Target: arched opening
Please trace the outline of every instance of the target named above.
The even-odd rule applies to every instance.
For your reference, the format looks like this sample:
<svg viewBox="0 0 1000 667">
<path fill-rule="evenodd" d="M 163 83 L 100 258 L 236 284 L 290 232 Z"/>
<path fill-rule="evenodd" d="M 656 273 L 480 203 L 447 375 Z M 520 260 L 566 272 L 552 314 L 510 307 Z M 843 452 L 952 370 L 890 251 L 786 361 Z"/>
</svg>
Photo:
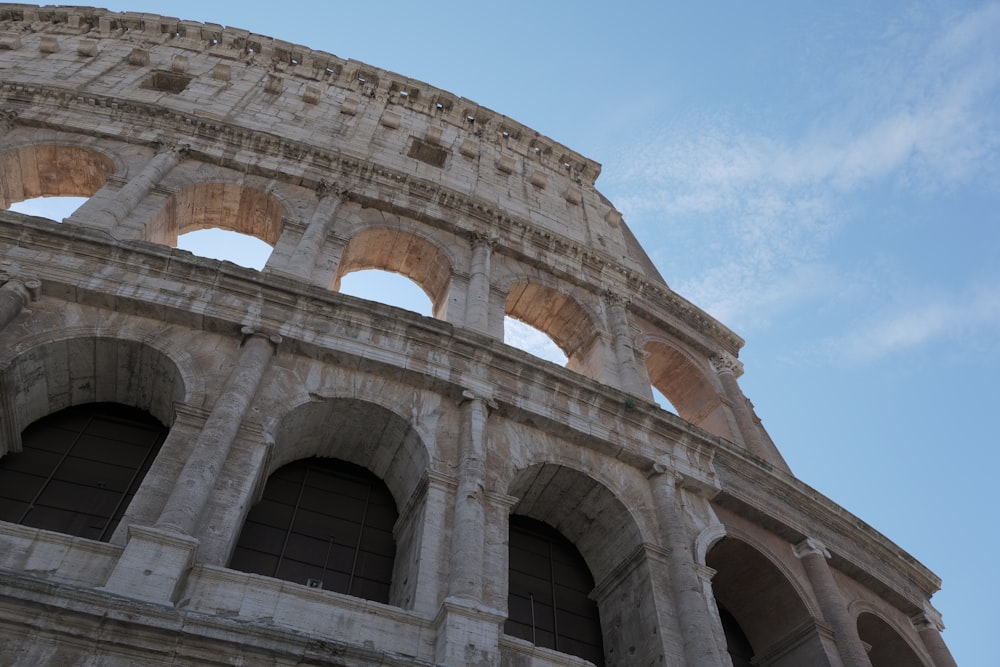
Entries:
<svg viewBox="0 0 1000 667">
<path fill-rule="evenodd" d="M 593 578 L 577 548 L 557 531 L 544 523 L 524 516 L 511 515 L 509 526 L 508 618 L 503 629 L 506 634 L 528 640 L 535 645 L 582 657 L 599 666 L 604 665 L 604 653 L 598 605 L 589 597 L 594 587 Z"/>
<path fill-rule="evenodd" d="M 14 149 L 0 154 L 0 208 L 9 209 L 13 203 L 44 197 L 71 197 L 88 198 L 94 195 L 115 171 L 115 165 L 111 158 L 96 150 L 78 146 L 49 144 Z"/>
<path fill-rule="evenodd" d="M 11 205 L 8 210 L 28 215 L 47 218 L 59 222 L 69 217 L 88 200 L 84 197 L 53 197 L 40 197 L 22 200 Z"/>
<path fill-rule="evenodd" d="M 228 261 L 241 266 L 258 270 L 263 269 L 273 249 L 272 246 L 255 237 L 229 230 L 214 228 L 193 231 L 182 234 L 177 237 L 176 247 L 191 252 L 197 256 Z"/>
<path fill-rule="evenodd" d="M 545 360 L 564 366 L 568 363 L 568 359 L 560 347 L 544 332 L 521 321 L 505 315 L 504 322 L 504 342 L 512 346 Z"/>
<path fill-rule="evenodd" d="M 342 277 L 339 287 L 341 293 L 412 311 L 425 316 L 433 316 L 433 305 L 429 297 L 417 283 L 401 274 L 371 269 L 357 271 Z"/>
<path fill-rule="evenodd" d="M 868 656 L 873 667 L 924 667 L 924 664 L 905 640 L 890 625 L 874 614 L 866 612 L 859 615 L 857 621 L 858 633 L 862 641 L 871 647 Z"/>
<path fill-rule="evenodd" d="M 703 371 L 684 354 L 668 344 L 658 341 L 649 341 L 645 345 L 647 371 L 656 397 L 657 392 L 664 397 L 677 415 L 713 434 L 733 440 L 733 435 L 724 411 L 725 405 Z"/>
<path fill-rule="evenodd" d="M 422 482 L 429 467 L 429 453 L 420 436 L 410 423 L 389 409 L 369 401 L 353 398 L 330 398 L 301 404 L 280 418 L 273 427 L 274 453 L 267 474 L 298 460 L 336 460 L 366 471 L 378 479 L 390 495 L 393 507 L 420 506 L 425 501 Z M 399 557 L 395 558 L 387 597 L 378 599 L 399 607 L 413 608 L 419 568 L 423 565 L 417 555 L 421 539 L 422 524 L 416 519 L 422 514 L 420 509 L 407 512 L 407 520 L 390 527 Z"/>
<path fill-rule="evenodd" d="M 286 211 L 284 205 L 275 197 L 260 190 L 232 183 L 210 182 L 188 186 L 174 194 L 146 226 L 146 240 L 181 248 L 180 237 L 210 229 L 210 234 L 200 233 L 184 240 L 185 248 L 200 256 L 227 260 L 245 266 L 262 267 L 281 234 Z"/>
<path fill-rule="evenodd" d="M 379 227 L 366 229 L 353 236 L 344 248 L 332 289 L 341 291 L 345 276 L 359 271 L 378 270 L 405 276 L 422 290 L 432 304 L 431 314 L 438 319 L 445 319 L 451 276 L 451 263 L 443 251 L 427 240 L 413 233 L 396 228 Z"/>
<path fill-rule="evenodd" d="M 679 416 L 677 409 L 669 399 L 665 396 L 655 386 L 651 386 L 653 401 L 663 409 Z"/>
<path fill-rule="evenodd" d="M 507 330 L 506 319 L 516 320 L 545 335 L 560 351 L 567 360 L 566 366 L 586 375 L 600 379 L 603 371 L 599 361 L 591 358 L 597 331 L 592 318 L 574 298 L 553 288 L 535 283 L 519 282 L 510 286 L 505 304 L 505 343 Z M 526 338 L 532 339 L 530 332 Z M 534 335 L 535 340 L 541 341 Z"/>
<path fill-rule="evenodd" d="M 507 492 L 518 499 L 511 509 L 511 516 L 534 519 L 526 525 L 536 528 L 540 522 L 569 542 L 582 558 L 597 587 L 585 594 L 597 604 L 600 630 L 595 629 L 589 648 L 580 648 L 580 655 L 602 665 L 605 655 L 628 655 L 639 665 L 652 661 L 660 654 L 651 645 L 644 629 L 647 619 L 656 614 L 650 570 L 642 555 L 644 541 L 639 527 L 629 509 L 608 487 L 581 471 L 553 463 L 536 463 L 515 472 Z M 517 528 L 524 525 L 518 517 L 511 521 L 509 548 L 518 544 Z M 524 589 L 515 587 L 508 592 L 521 590 L 520 599 L 512 601 L 524 612 Z M 523 617 L 515 627 L 523 632 L 514 636 L 524 637 Z M 603 653 L 594 648 L 599 642 L 605 647 Z M 625 596 L 619 594 L 623 589 L 635 593 Z M 637 652 L 629 653 L 630 647 L 643 647 Z M 511 552 L 512 568 L 515 555 Z M 560 651 L 573 652 L 560 647 Z"/>
<path fill-rule="evenodd" d="M 735 664 L 766 664 L 778 667 L 796 667 L 800 665 L 829 665 L 828 658 L 810 614 L 798 593 L 780 569 L 759 551 L 741 540 L 726 537 L 714 545 L 706 556 L 706 565 L 716 570 L 712 586 L 726 635 L 729 653 Z"/>
<path fill-rule="evenodd" d="M 248 513 L 230 564 L 231 568 L 386 603 L 389 597 L 395 552 L 393 529 L 398 516 L 394 501 L 384 483 L 365 468 L 335 459 L 308 458 L 285 465 L 269 477 L 261 499 Z"/>
<path fill-rule="evenodd" d="M 5 455 L 0 461 L 0 520 L 100 541 L 109 541 L 165 439 L 169 429 L 147 412 L 115 403 L 93 403 L 66 408 L 33 423 L 21 433 L 22 451 Z"/>
</svg>

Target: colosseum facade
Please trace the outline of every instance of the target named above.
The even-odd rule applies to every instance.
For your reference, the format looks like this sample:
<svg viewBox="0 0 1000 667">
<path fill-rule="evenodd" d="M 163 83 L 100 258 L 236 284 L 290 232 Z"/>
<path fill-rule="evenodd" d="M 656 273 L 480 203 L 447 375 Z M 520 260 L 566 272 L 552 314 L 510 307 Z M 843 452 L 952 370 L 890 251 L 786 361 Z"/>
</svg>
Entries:
<svg viewBox="0 0 1000 667">
<path fill-rule="evenodd" d="M 239 29 L 151 15 L 82 8 L 0 4 L 0 209 L 40 196 L 86 196 L 87 202 L 62 222 L 0 210 L 0 663 L 11 665 L 441 665 L 449 667 L 708 666 L 954 667 L 931 599 L 939 578 L 878 532 L 794 477 L 739 387 L 741 338 L 667 286 L 613 205 L 594 187 L 601 165 L 492 110 L 399 74 Z M 397 272 L 417 282 L 434 305 L 431 318 L 338 293 L 341 278 L 363 268 Z M 215 227 L 255 236 L 274 248 L 262 272 L 175 249 L 180 233 Z M 564 368 L 504 344 L 504 317 L 519 319 L 549 335 L 569 359 Z M 651 386 L 668 398 L 676 414 L 653 403 Z"/>
</svg>

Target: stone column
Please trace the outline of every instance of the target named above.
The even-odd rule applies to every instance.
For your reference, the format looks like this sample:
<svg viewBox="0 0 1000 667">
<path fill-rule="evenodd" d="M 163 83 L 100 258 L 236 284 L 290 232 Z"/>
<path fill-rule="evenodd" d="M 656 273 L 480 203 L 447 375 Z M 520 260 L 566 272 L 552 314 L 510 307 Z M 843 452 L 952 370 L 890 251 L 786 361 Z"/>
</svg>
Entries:
<svg viewBox="0 0 1000 667">
<path fill-rule="evenodd" d="M 648 380 L 639 371 L 636 361 L 636 357 L 630 333 L 627 313 L 625 307 L 625 300 L 619 295 L 610 291 L 605 291 L 604 296 L 607 307 L 609 329 L 612 336 L 612 345 L 618 368 L 617 373 L 621 389 L 631 393 L 651 399 L 652 395 Z"/>
<path fill-rule="evenodd" d="M 163 604 L 172 603 L 187 572 L 193 566 L 199 540 L 192 536 L 215 485 L 218 475 L 227 459 L 243 418 L 280 340 L 278 336 L 265 337 L 244 326 L 243 333 L 246 338 L 238 360 L 198 435 L 156 524 L 152 527 L 133 525 L 127 527 L 128 537 L 126 545 L 103 589 L 116 594 Z"/>
<path fill-rule="evenodd" d="M 467 392 L 463 392 L 463 437 L 459 445 L 458 482 L 452 531 L 448 596 L 477 601 L 482 600 L 482 583 L 485 542 L 485 467 L 488 408 L 486 401 Z"/>
<path fill-rule="evenodd" d="M 933 661 L 934 667 L 957 667 L 956 662 L 947 646 L 944 642 L 941 633 L 944 629 L 940 614 L 928 605 L 926 610 L 910 619 L 917 630 L 922 641 Z"/>
<path fill-rule="evenodd" d="M 483 585 L 486 539 L 485 506 L 485 464 L 488 406 L 486 401 L 466 391 L 463 395 L 463 434 L 459 446 L 458 477 L 452 526 L 447 595 L 434 621 L 436 632 L 435 663 L 451 667 L 499 664 L 499 639 L 505 615 L 483 602 Z"/>
<path fill-rule="evenodd" d="M 140 172 L 133 177 L 102 206 L 97 196 L 90 200 L 93 204 L 86 203 L 74 212 L 68 220 L 85 224 L 95 224 L 112 232 L 139 204 L 174 166 L 176 166 L 188 151 L 188 147 L 169 144 L 161 144 L 157 152 L 143 167 Z"/>
<path fill-rule="evenodd" d="M 827 560 L 831 555 L 822 543 L 812 538 L 808 538 L 794 546 L 794 553 L 802 562 L 826 623 L 833 629 L 837 648 L 845 667 L 872 667 L 865 648 L 857 632 L 857 624 L 850 614 L 834 579 Z"/>
<path fill-rule="evenodd" d="M 343 200 L 344 192 L 338 188 L 321 181 L 316 190 L 319 200 L 311 215 L 306 228 L 296 246 L 292 254 L 285 272 L 305 280 L 311 280 L 318 257 L 326 240 L 328 233 L 333 229 L 335 212 Z"/>
<path fill-rule="evenodd" d="M 192 536 L 218 476 L 228 456 L 244 416 L 253 398 L 270 360 L 282 338 L 261 334 L 245 326 L 241 332 L 246 337 L 239 357 L 196 440 L 192 453 L 185 464 L 157 522 L 156 527 Z"/>
<path fill-rule="evenodd" d="M 0 333 L 4 330 L 17 316 L 30 301 L 37 299 L 40 294 L 41 282 L 35 279 L 25 279 L 5 273 L 0 273 Z"/>
<path fill-rule="evenodd" d="M 672 594 L 683 641 L 686 663 L 692 667 L 719 667 L 729 665 L 728 656 L 720 652 L 716 634 L 722 632 L 721 624 L 710 612 L 693 553 L 691 533 L 678 502 L 677 493 L 677 478 L 672 472 L 657 464 L 653 468 L 649 477 L 655 508 L 665 543 Z"/>
<path fill-rule="evenodd" d="M 468 289 L 466 299 L 465 326 L 481 333 L 489 333 L 489 320 L 491 277 L 491 261 L 492 251 L 498 241 L 486 234 L 472 233 L 469 238 L 472 249 L 472 256 L 470 265 Z"/>
<path fill-rule="evenodd" d="M 742 362 L 726 352 L 711 358 L 711 364 L 718 375 L 726 396 L 731 406 L 746 447 L 752 453 L 759 457 L 772 462 L 785 463 L 773 446 L 766 442 L 762 432 L 755 420 L 748 401 L 740 389 L 736 379 L 743 371 Z"/>
</svg>

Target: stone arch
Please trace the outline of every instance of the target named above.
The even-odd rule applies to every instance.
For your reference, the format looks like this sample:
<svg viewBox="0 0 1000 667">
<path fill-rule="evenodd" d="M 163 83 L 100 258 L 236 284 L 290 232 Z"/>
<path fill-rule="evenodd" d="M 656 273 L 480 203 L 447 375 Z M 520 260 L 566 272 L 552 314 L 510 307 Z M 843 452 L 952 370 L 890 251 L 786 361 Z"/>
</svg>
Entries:
<svg viewBox="0 0 1000 667">
<path fill-rule="evenodd" d="M 736 439 L 725 411 L 726 406 L 717 387 L 713 383 L 702 365 L 698 363 L 687 353 L 674 344 L 664 339 L 650 337 L 641 343 L 646 356 L 646 365 L 650 383 L 666 397 L 677 410 L 680 417 L 714 434 L 732 440 Z"/>
<path fill-rule="evenodd" d="M 183 359 L 151 341 L 132 338 L 102 336 L 83 333 L 63 332 L 62 336 L 37 342 L 27 341 L 3 367 L 5 401 L 9 401 L 12 415 L 17 419 L 17 431 L 47 415 L 71 406 L 99 402 L 119 403 L 144 410 L 168 427 L 174 422 L 174 403 L 188 402 L 195 392 L 191 389 L 200 385 L 197 370 L 190 359 Z"/>
<path fill-rule="evenodd" d="M 419 555 L 423 534 L 419 512 L 408 511 L 422 493 L 430 459 L 427 447 L 417 430 L 411 423 L 391 410 L 374 402 L 351 397 L 331 397 L 300 403 L 271 423 L 268 437 L 273 443 L 270 459 L 257 476 L 257 490 L 251 503 L 259 500 L 270 475 L 286 464 L 314 457 L 337 459 L 366 469 L 385 484 L 395 503 L 399 516 L 394 531 L 396 552 L 388 601 L 393 606 L 411 608 L 415 602 L 415 588 L 421 566 L 432 567 L 421 563 Z"/>
<path fill-rule="evenodd" d="M 537 520 L 552 528 L 576 547 L 593 577 L 595 588 L 589 595 L 597 604 L 605 655 L 627 657 L 627 661 L 644 664 L 654 662 L 660 651 L 647 633 L 649 620 L 662 612 L 657 607 L 654 578 L 642 527 L 629 506 L 611 484 L 599 480 L 596 476 L 569 464 L 546 462 L 537 462 L 513 471 L 507 492 L 516 499 L 509 513 Z"/>
<path fill-rule="evenodd" d="M 416 491 L 429 467 L 429 451 L 417 430 L 408 421 L 391 410 L 374 402 L 351 397 L 333 397 L 299 404 L 277 420 L 271 435 L 274 445 L 264 478 L 286 463 L 313 456 L 337 458 L 367 469 L 386 483 L 399 508 L 404 507 Z"/>
<path fill-rule="evenodd" d="M 857 627 L 859 636 L 863 642 L 871 647 L 868 654 L 872 667 L 931 667 L 913 647 L 896 627 L 873 610 L 866 609 L 857 614 Z"/>
<path fill-rule="evenodd" d="M 606 372 L 603 359 L 596 343 L 600 337 L 602 329 L 598 325 L 601 319 L 577 297 L 534 277 L 530 279 L 521 278 L 507 285 L 504 312 L 506 316 L 516 319 L 548 335 L 568 359 L 567 367 L 595 379 L 604 379 Z"/>
<path fill-rule="evenodd" d="M 277 244 L 287 212 L 287 207 L 275 194 L 241 184 L 221 181 L 211 181 L 190 184 L 173 193 L 166 202 L 147 224 L 145 234 L 147 240 L 172 246 L 176 245 L 178 236 L 189 232 L 213 228 L 236 232 L 257 238 L 273 247 Z"/>
<path fill-rule="evenodd" d="M 454 261 L 435 243 L 414 231 L 390 226 L 376 226 L 362 229 L 353 235 L 344 248 L 332 288 L 339 291 L 341 279 L 346 275 L 357 271 L 373 269 L 398 273 L 410 279 L 422 289 L 432 303 L 434 317 L 442 318 L 447 305 Z"/>
<path fill-rule="evenodd" d="M 719 541 L 727 536 L 727 531 L 724 525 L 720 523 L 715 523 L 704 528 L 695 538 L 695 554 L 696 562 L 703 565 L 705 564 L 707 555 L 711 548 Z"/>
<path fill-rule="evenodd" d="M 120 171 L 114 160 L 106 153 L 91 147 L 59 143 L 44 143 L 13 148 L 0 153 L 0 209 L 5 209 L 17 202 L 38 197 L 90 197 L 103 187 L 109 176 Z"/>
<path fill-rule="evenodd" d="M 715 570 L 712 587 L 720 612 L 725 611 L 735 622 L 752 647 L 756 662 L 783 667 L 806 664 L 815 665 L 828 665 L 825 648 L 817 631 L 814 618 L 819 616 L 810 606 L 794 575 L 761 545 L 756 545 L 738 533 L 718 540 L 707 553 L 706 565 Z"/>
<path fill-rule="evenodd" d="M 541 521 L 560 532 L 578 548 L 599 584 L 627 557 L 645 542 L 640 525 L 635 519 L 629 506 L 605 484 L 583 471 L 559 463 L 539 462 L 515 471 L 510 481 L 507 493 L 518 499 L 510 512 Z"/>
</svg>

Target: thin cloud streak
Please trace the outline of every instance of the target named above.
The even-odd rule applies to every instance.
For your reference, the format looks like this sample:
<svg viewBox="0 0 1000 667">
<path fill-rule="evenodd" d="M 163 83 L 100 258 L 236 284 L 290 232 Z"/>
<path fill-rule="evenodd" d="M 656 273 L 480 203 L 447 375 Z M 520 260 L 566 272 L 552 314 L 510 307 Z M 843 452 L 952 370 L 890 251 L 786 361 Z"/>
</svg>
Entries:
<svg viewBox="0 0 1000 667">
<path fill-rule="evenodd" d="M 821 347 L 834 361 L 851 364 L 867 364 L 935 342 L 952 340 L 971 353 L 992 347 L 1000 331 L 1000 284 L 972 290 L 967 294 L 941 298 L 877 318 L 850 334 L 837 338 L 826 339 Z"/>
<path fill-rule="evenodd" d="M 607 171 L 614 199 L 642 238 L 656 238 L 663 250 L 655 254 L 670 285 L 734 327 L 763 326 L 786 310 L 830 292 L 817 278 L 789 287 L 787 283 L 818 275 L 816 267 L 830 264 L 831 241 L 861 218 L 857 199 L 880 187 L 911 198 L 959 187 L 994 190 L 1000 169 L 1000 115 L 996 111 L 1000 88 L 1000 5 L 994 4 L 952 21 L 929 37 L 915 26 L 897 25 L 886 31 L 887 47 L 838 81 L 816 83 L 836 87 L 839 105 L 820 109 L 813 129 L 800 142 L 748 130 L 724 115 L 707 114 L 666 127 L 625 153 Z M 702 252 L 691 252 L 691 239 L 706 238 Z M 825 267 L 822 279 L 836 281 L 836 268 Z M 891 88 L 889 98 L 877 90 Z M 893 74 L 889 81 L 875 72 Z"/>
</svg>

